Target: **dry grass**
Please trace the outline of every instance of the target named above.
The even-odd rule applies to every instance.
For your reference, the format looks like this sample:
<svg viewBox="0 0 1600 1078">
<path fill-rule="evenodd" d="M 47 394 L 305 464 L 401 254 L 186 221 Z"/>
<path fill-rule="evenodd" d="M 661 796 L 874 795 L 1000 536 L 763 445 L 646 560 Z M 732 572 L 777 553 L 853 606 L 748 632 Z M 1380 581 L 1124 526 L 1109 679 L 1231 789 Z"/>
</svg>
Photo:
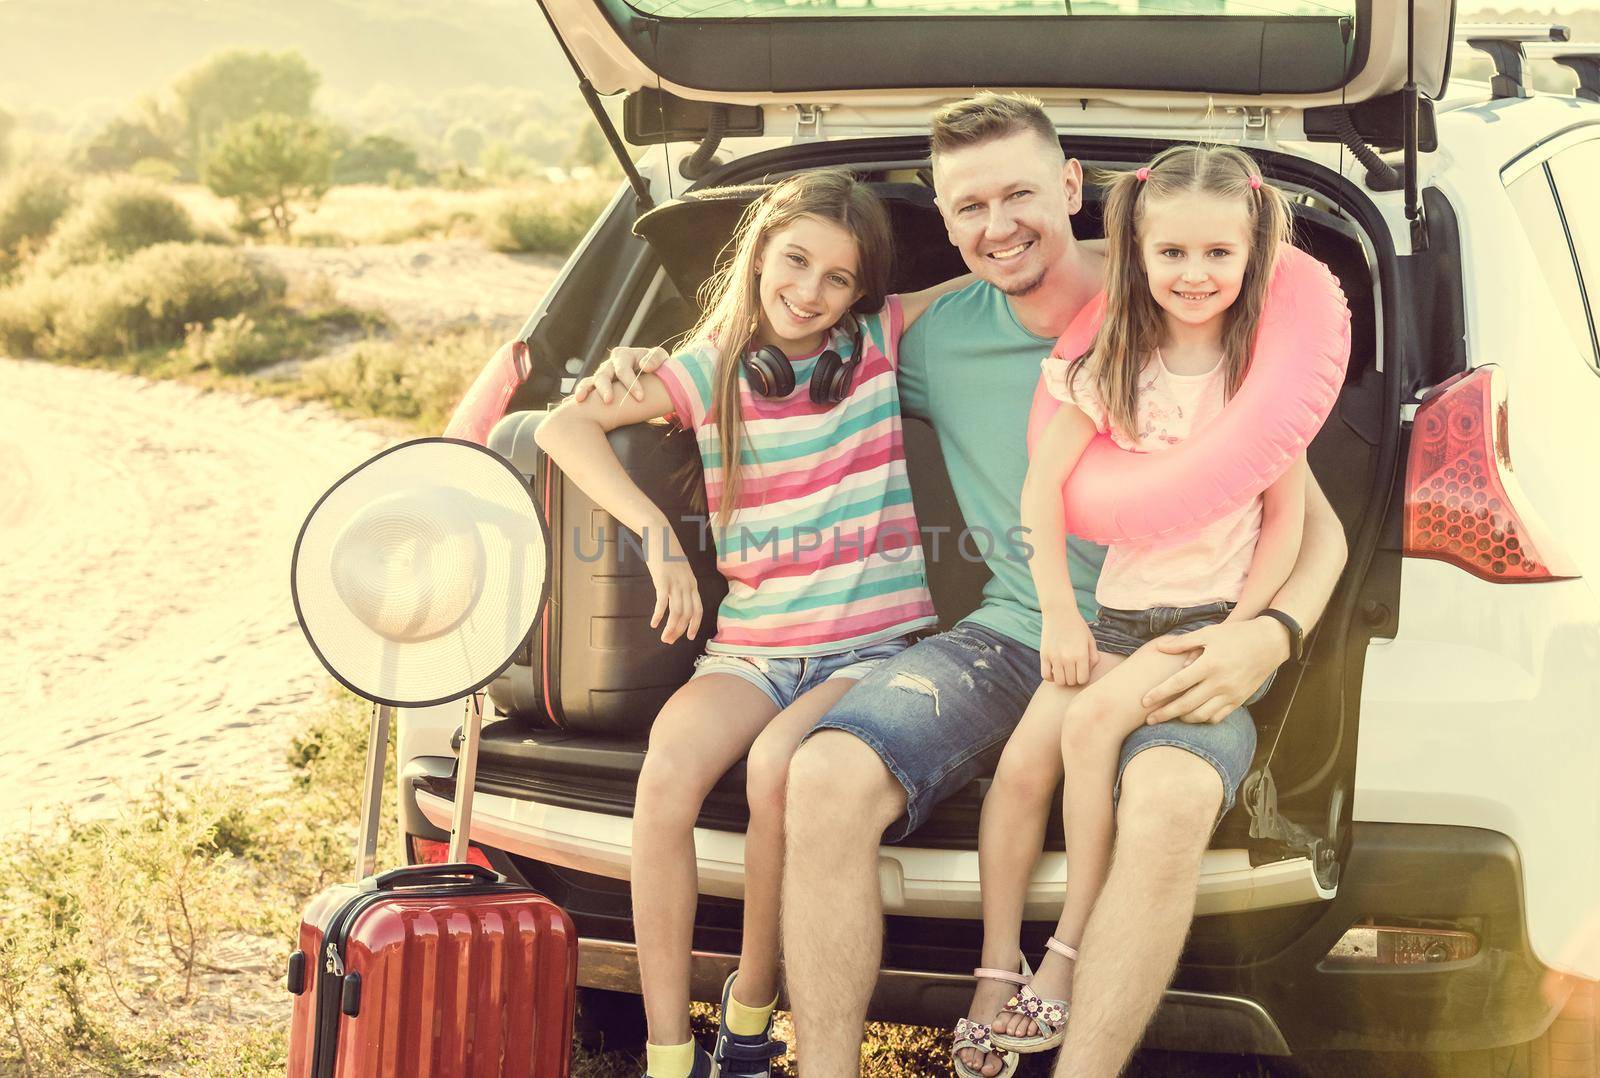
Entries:
<svg viewBox="0 0 1600 1078">
<path fill-rule="evenodd" d="M 348 875 L 365 743 L 366 705 L 332 692 L 291 750 L 292 779 L 288 788 L 264 789 L 242 783 L 162 785 L 126 801 L 113 817 L 82 820 L 66 808 L 26 836 L 12 836 L 0 846 L 0 1073 L 9 1075 L 154 1074 L 261 1076 L 282 1073 L 289 998 L 280 981 L 302 906 L 311 894 Z M 391 774 L 380 849 L 385 863 L 399 863 Z"/>
<path fill-rule="evenodd" d="M 404 335 L 391 338 L 371 337 L 354 343 L 335 355 L 306 363 L 289 393 L 324 402 L 356 416 L 401 420 L 424 434 L 441 431 L 473 380 L 504 340 L 494 328 L 468 326 L 443 330 L 436 333 Z"/>
</svg>

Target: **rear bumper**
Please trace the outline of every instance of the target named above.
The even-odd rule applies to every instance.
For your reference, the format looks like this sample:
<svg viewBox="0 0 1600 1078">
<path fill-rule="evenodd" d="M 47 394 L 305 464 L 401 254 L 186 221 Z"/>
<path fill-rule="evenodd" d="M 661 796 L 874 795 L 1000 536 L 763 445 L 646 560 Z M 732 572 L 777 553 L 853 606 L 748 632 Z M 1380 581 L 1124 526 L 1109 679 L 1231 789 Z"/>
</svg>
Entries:
<svg viewBox="0 0 1600 1078">
<path fill-rule="evenodd" d="M 1208 851 L 1194 925 L 1175 978 L 1146 1041 L 1148 1048 L 1266 1055 L 1325 1050 L 1447 1052 L 1499 1047 L 1530 1041 L 1546 1030 L 1566 999 L 1543 997 L 1539 987 L 1547 969 L 1535 958 L 1526 930 L 1522 867 L 1513 842 L 1497 832 L 1462 826 L 1354 823 L 1337 895 L 1318 893 L 1309 865 L 1286 862 L 1251 867 L 1244 851 Z M 580 984 L 637 991 L 627 876 L 630 821 L 478 793 L 473 825 L 473 840 L 496 851 L 493 859 L 566 907 L 582 935 Z M 879 871 L 887 917 L 883 971 L 870 1013 L 883 1020 L 943 1026 L 965 1011 L 980 937 L 976 858 L 958 851 L 884 847 Z M 695 933 L 694 998 L 714 1002 L 738 950 L 743 836 L 704 828 L 696 837 L 703 886 Z M 1369 917 L 1380 923 L 1438 924 L 1470 929 L 1480 940 L 1477 954 L 1465 960 L 1417 967 L 1353 970 L 1328 967 L 1326 954 L 1351 926 Z M 1058 913 L 1064 865 L 1059 856 L 1042 864 L 1030 888 L 1024 943 L 1036 952 Z M 448 826 L 450 801 L 412 787 L 420 817 Z"/>
<path fill-rule="evenodd" d="M 1535 956 L 1526 928 L 1524 880 L 1516 846 L 1503 834 L 1464 826 L 1354 823 L 1337 896 L 1275 935 L 1263 916 L 1243 916 L 1198 920 L 1174 985 L 1196 991 L 1236 994 L 1259 1001 L 1273 1018 L 1294 1050 L 1336 1050 L 1448 1052 L 1504 1047 L 1532 1040 L 1549 1027 L 1571 990 L 1551 1000 L 1540 992 L 1547 969 Z M 1331 968 L 1326 954 L 1352 925 L 1371 916 L 1377 923 L 1427 924 L 1471 930 L 1480 948 L 1472 958 L 1429 965 L 1358 970 Z"/>
<path fill-rule="evenodd" d="M 623 882 L 630 876 L 631 819 L 480 792 L 474 796 L 473 840 L 517 856 Z M 981 918 L 977 852 L 885 845 L 879 859 L 880 886 L 884 911 L 909 917 L 972 920 Z M 1253 866 L 1246 850 L 1208 850 L 1203 867 L 1197 902 L 1198 914 L 1207 915 L 1299 905 L 1332 897 L 1318 885 L 1310 859 L 1299 858 Z M 696 827 L 695 839 L 701 894 L 742 900 L 744 881 L 743 834 Z M 1065 855 L 1046 851 L 1037 868 L 1026 898 L 1025 917 L 1042 920 L 1057 918 L 1064 900 Z M 435 827 L 449 827 L 452 808 L 450 800 L 424 790 L 414 791 L 420 813 Z"/>
<path fill-rule="evenodd" d="M 1338 898 L 1310 907 L 1198 918 L 1176 977 L 1146 1035 L 1144 1047 L 1175 1051 L 1268 1055 L 1341 1050 L 1443 1053 L 1507 1046 L 1532 1040 L 1547 1029 L 1566 998 L 1544 999 L 1539 988 L 1545 969 L 1532 957 L 1522 924 L 1520 882 L 1514 848 L 1502 835 L 1468 829 L 1390 825 L 1359 825 Z M 937 936 L 954 935 L 968 950 L 938 951 L 927 944 L 914 920 L 890 917 L 886 955 L 870 1011 L 876 1019 L 947 1026 L 970 1002 L 973 981 L 964 974 L 977 954 L 977 927 L 948 921 L 933 926 Z M 1359 972 L 1327 968 L 1323 957 L 1353 922 L 1368 917 L 1472 924 L 1480 939 L 1479 953 L 1471 959 L 1418 968 Z M 580 917 L 580 984 L 637 992 L 632 941 L 614 939 L 616 924 Z M 737 958 L 728 953 L 697 949 L 693 969 L 694 998 L 713 1002 Z M 1051 925 L 1042 924 L 1024 937 L 1034 951 Z M 736 931 L 701 934 L 695 938 L 736 943 Z M 575 889 L 568 894 L 580 904 L 594 897 Z"/>
</svg>

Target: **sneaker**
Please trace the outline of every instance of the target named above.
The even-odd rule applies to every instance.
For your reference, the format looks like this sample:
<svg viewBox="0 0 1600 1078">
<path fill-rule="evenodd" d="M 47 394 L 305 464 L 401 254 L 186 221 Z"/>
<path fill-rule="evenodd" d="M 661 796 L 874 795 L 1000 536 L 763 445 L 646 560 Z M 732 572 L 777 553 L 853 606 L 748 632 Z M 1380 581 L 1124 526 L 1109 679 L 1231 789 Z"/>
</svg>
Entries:
<svg viewBox="0 0 1600 1078">
<path fill-rule="evenodd" d="M 772 1017 L 760 1034 L 742 1035 L 732 1033 L 725 1022 L 732 990 L 737 972 L 726 979 L 721 999 L 721 1020 L 712 1059 L 720 1076 L 736 1076 L 740 1078 L 771 1078 L 771 1060 L 787 1052 L 786 1043 L 772 1039 Z"/>
<path fill-rule="evenodd" d="M 690 1074 L 690 1078 L 715 1078 L 716 1068 L 711 1057 L 704 1049 L 697 1046 L 695 1050 L 695 1058 Z M 652 1078 L 647 1072 L 641 1078 Z"/>
</svg>

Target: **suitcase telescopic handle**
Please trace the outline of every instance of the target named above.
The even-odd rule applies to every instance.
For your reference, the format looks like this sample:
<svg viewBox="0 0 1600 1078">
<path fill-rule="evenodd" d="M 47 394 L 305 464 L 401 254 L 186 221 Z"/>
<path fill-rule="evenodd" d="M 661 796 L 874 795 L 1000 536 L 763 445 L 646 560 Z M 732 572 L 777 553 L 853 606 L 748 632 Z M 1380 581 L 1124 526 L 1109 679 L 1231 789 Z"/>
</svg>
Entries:
<svg viewBox="0 0 1600 1078">
<path fill-rule="evenodd" d="M 374 703 L 369 731 L 359 831 L 356 843 L 356 882 L 360 884 L 371 877 L 376 869 L 378 838 L 388 737 L 395 710 L 392 706 Z M 467 863 L 473 795 L 475 788 L 480 729 L 484 718 L 486 694 L 479 692 L 467 697 L 461 750 L 458 758 L 455 799 L 450 840 L 447 856 L 459 875 L 468 874 L 460 867 Z M 472 866 L 474 875 L 482 866 Z M 491 872 L 491 878 L 502 878 Z"/>
<path fill-rule="evenodd" d="M 504 877 L 494 870 L 472 863 L 436 864 L 408 866 L 390 870 L 378 875 L 370 885 L 377 890 L 430 883 L 442 878 L 461 877 L 471 877 L 488 882 L 503 882 Z"/>
</svg>

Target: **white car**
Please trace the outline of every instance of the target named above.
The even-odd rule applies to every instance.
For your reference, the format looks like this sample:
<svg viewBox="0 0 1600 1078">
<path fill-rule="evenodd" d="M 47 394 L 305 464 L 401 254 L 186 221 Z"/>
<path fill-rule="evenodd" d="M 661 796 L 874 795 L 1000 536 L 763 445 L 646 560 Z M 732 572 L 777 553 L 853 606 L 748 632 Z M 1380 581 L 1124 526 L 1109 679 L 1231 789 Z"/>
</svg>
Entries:
<svg viewBox="0 0 1600 1078">
<path fill-rule="evenodd" d="M 1448 0 L 1415 0 L 1413 23 L 1399 0 L 1322 3 L 1187 0 L 1178 15 L 1156 5 L 924 0 L 816 5 L 770 0 L 544 0 L 587 93 L 622 94 L 635 169 L 521 332 L 491 359 L 446 432 L 493 446 L 526 472 L 549 517 L 557 557 L 550 602 L 524 653 L 490 691 L 503 718 L 487 726 L 476 784 L 475 855 L 560 901 L 581 931 L 582 1028 L 625 1045 L 641 1036 L 628 890 L 632 796 L 652 715 L 688 672 L 694 644 L 659 645 L 647 626 L 654 590 L 614 522 L 540 461 L 530 437 L 543 412 L 615 345 L 666 343 L 691 324 L 694 292 L 751 193 L 737 187 L 823 164 L 856 169 L 889 201 L 898 239 L 896 290 L 913 290 L 963 271 L 931 201 L 926 135 L 930 112 L 976 87 L 1025 89 L 1044 99 L 1068 153 L 1090 166 L 1130 167 L 1175 140 L 1235 143 L 1295 197 L 1298 242 L 1332 267 L 1352 303 L 1354 343 L 1346 386 L 1309 459 L 1348 531 L 1348 569 L 1300 665 L 1254 711 L 1261 737 L 1254 774 L 1205 855 L 1193 932 L 1145 1047 L 1276 1056 L 1349 1051 L 1429 1054 L 1492 1075 L 1600 1075 L 1600 593 L 1600 109 L 1595 48 L 1551 43 L 1552 31 L 1497 26 L 1461 33 L 1498 57 L 1496 84 L 1446 87 L 1454 26 Z M 976 840 L 981 781 L 947 802 L 921 830 L 880 852 L 887 932 L 874 1016 L 943 1026 L 966 1008 L 980 935 Z M 741 767 L 707 800 L 696 836 L 702 893 L 695 938 L 694 994 L 712 1001 L 737 956 L 745 810 Z M 414 860 L 441 859 L 455 788 L 457 705 L 405 713 L 399 723 L 402 815 Z M 640 483 L 671 505 L 685 441 L 649 424 L 612 435 Z M 927 424 L 907 419 L 910 465 L 924 529 L 961 525 Z M 1036 951 L 1059 910 L 1066 867 L 1057 824 L 1028 895 L 1024 943 Z M 984 567 L 949 552 L 929 563 L 944 624 L 973 607 Z M 1580 94 L 1529 94 L 1520 65 L 1559 57 L 1582 76 Z M 713 610 L 720 581 L 705 555 L 696 564 Z M 1077 234 L 1100 234 L 1094 190 Z"/>
</svg>

